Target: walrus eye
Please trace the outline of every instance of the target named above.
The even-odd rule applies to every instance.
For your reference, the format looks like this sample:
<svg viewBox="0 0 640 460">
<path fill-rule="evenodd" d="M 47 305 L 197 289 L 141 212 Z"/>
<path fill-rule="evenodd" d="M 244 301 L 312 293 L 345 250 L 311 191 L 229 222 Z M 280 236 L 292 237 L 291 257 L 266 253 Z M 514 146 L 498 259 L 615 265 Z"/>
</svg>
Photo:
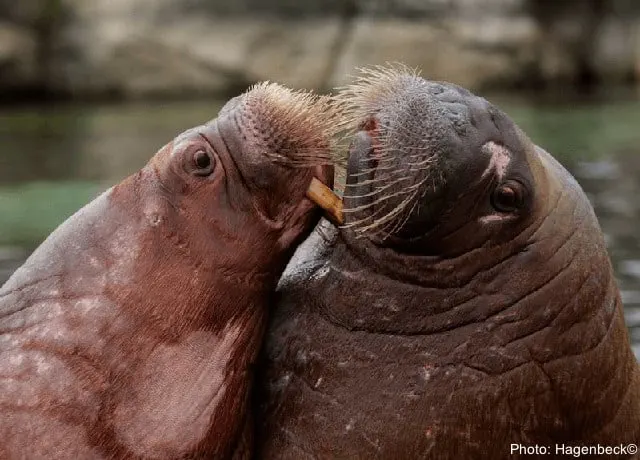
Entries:
<svg viewBox="0 0 640 460">
<path fill-rule="evenodd" d="M 193 173 L 200 176 L 206 176 L 211 174 L 213 170 L 213 161 L 211 157 L 205 150 L 200 150 L 194 153 L 193 158 L 194 169 Z"/>
<path fill-rule="evenodd" d="M 500 212 L 513 212 L 522 206 L 523 202 L 523 196 L 522 185 L 519 183 L 514 181 L 510 181 L 500 185 L 494 190 L 491 201 L 494 208 Z"/>
</svg>

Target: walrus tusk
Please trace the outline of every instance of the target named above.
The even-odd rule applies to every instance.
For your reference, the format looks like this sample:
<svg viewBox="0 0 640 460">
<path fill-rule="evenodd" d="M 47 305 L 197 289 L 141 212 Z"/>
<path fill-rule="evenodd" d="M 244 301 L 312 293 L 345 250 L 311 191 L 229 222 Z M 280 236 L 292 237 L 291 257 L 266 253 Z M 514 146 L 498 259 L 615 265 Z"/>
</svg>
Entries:
<svg viewBox="0 0 640 460">
<path fill-rule="evenodd" d="M 334 225 L 343 225 L 343 203 L 339 196 L 335 194 L 332 190 L 314 176 L 310 184 L 306 194 L 309 199 L 326 211 L 326 216 Z"/>
</svg>

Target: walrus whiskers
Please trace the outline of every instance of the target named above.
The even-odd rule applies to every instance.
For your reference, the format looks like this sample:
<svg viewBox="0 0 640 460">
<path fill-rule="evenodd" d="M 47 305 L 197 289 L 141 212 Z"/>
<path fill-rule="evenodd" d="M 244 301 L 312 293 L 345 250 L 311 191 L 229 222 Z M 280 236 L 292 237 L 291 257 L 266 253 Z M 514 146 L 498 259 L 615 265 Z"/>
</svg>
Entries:
<svg viewBox="0 0 640 460">
<path fill-rule="evenodd" d="M 242 120 L 246 127 L 254 131 L 256 139 L 262 139 L 264 154 L 274 162 L 301 168 L 318 165 L 333 165 L 333 143 L 340 129 L 339 122 L 342 118 L 342 105 L 329 96 L 321 96 L 308 91 L 300 90 L 294 91 L 271 81 L 255 84 L 246 94 L 242 103 L 247 107 L 246 113 L 252 114 L 250 118 Z M 254 125 L 256 119 L 260 121 L 259 126 Z"/>
<path fill-rule="evenodd" d="M 334 116 L 339 116 L 341 120 L 333 125 L 334 130 L 331 134 L 335 137 L 340 130 L 344 136 L 338 140 L 338 144 L 352 136 L 354 132 L 364 127 L 377 138 L 377 143 L 369 158 L 361 159 L 362 164 L 372 160 L 376 166 L 365 168 L 352 176 L 365 179 L 353 184 L 344 184 L 345 191 L 352 190 L 365 186 L 371 187 L 369 192 L 347 194 L 350 199 L 366 198 L 370 199 L 369 203 L 344 210 L 342 200 L 320 182 L 312 181 L 307 192 L 307 197 L 326 211 L 326 218 L 336 225 L 345 228 L 352 228 L 357 235 L 372 234 L 383 234 L 391 227 L 396 227 L 406 220 L 412 211 L 412 204 L 419 193 L 425 193 L 422 189 L 430 174 L 417 184 L 409 183 L 399 191 L 389 193 L 397 184 L 410 180 L 406 172 L 428 169 L 433 163 L 427 146 L 414 146 L 406 151 L 404 156 L 408 161 L 401 169 L 394 163 L 398 155 L 397 151 L 389 147 L 393 136 L 413 134 L 411 127 L 397 128 L 391 133 L 387 127 L 382 127 L 375 124 L 368 125 L 371 115 L 380 99 L 394 98 L 399 87 L 397 77 L 401 74 L 411 78 L 418 78 L 418 72 L 399 64 L 391 67 L 378 67 L 371 69 L 360 69 L 361 75 L 357 77 L 354 84 L 341 89 L 340 93 L 324 103 L 328 104 Z M 382 207 L 362 218 L 344 225 L 344 214 L 373 210 L 377 206 L 399 196 L 401 201 L 392 209 Z M 341 165 L 346 161 L 346 157 L 334 158 L 335 163 Z M 380 172 L 385 172 L 385 177 L 367 177 Z M 291 159 L 283 158 L 287 162 L 292 163 Z"/>
<path fill-rule="evenodd" d="M 409 217 L 415 208 L 417 202 L 416 198 L 419 192 L 424 195 L 426 191 L 424 185 L 431 176 L 427 174 L 424 179 L 395 193 L 387 194 L 381 196 L 366 205 L 344 210 L 343 213 L 350 213 L 361 212 L 371 208 L 383 202 L 399 196 L 404 197 L 401 202 L 385 214 L 383 214 L 384 207 L 367 216 L 343 226 L 345 228 L 353 228 L 357 235 L 371 234 L 375 236 L 383 236 L 386 234 L 392 233 L 403 225 Z M 368 194 L 350 196 L 353 198 L 372 196 L 376 196 L 389 186 L 381 187 Z M 392 182 L 393 186 L 407 177 L 402 177 Z M 412 203 L 411 209 L 407 207 Z M 427 169 L 425 168 L 414 168 L 417 169 Z"/>
<path fill-rule="evenodd" d="M 352 229 L 359 236 L 377 236 L 382 237 L 401 228 L 414 210 L 416 198 L 426 192 L 426 182 L 435 178 L 429 171 L 435 164 L 438 152 L 431 151 L 428 140 L 418 128 L 398 122 L 400 112 L 383 122 L 375 119 L 378 107 L 387 103 L 403 106 L 403 113 L 419 112 L 421 108 L 417 102 L 405 97 L 402 90 L 409 80 L 412 84 L 423 85 L 418 71 L 401 64 L 361 69 L 351 85 L 339 89 L 339 94 L 334 97 L 342 111 L 342 125 L 347 134 L 346 138 L 352 137 L 358 131 L 367 131 L 376 143 L 366 158 L 359 159 L 360 164 L 372 161 L 374 166 L 359 168 L 358 172 L 348 175 L 356 182 L 345 184 L 345 190 L 350 199 L 368 199 L 367 203 L 345 209 L 343 213 L 367 213 L 344 226 Z M 398 151 L 398 138 L 425 139 L 417 143 L 406 144 Z M 410 181 L 416 171 L 425 171 L 424 178 L 413 185 Z M 404 182 L 408 182 L 399 190 L 389 193 L 395 188 Z M 363 187 L 369 188 L 363 193 L 357 191 Z M 401 165 L 397 164 L 398 158 L 404 159 Z M 394 205 L 379 206 L 386 202 Z"/>
<path fill-rule="evenodd" d="M 307 91 L 292 91 L 277 84 L 266 82 L 255 85 L 246 95 L 244 103 L 250 108 L 254 118 L 243 121 L 253 129 L 252 123 L 255 118 L 262 120 L 257 138 L 265 138 L 264 126 L 277 125 L 276 135 L 268 136 L 271 132 L 266 132 L 269 141 L 260 146 L 269 160 L 291 167 L 305 167 L 319 165 L 331 165 L 335 163 L 334 152 L 337 151 L 334 144 L 342 127 L 340 122 L 343 117 L 343 104 L 331 97 L 316 95 Z M 342 201 L 332 190 L 319 179 L 314 177 L 305 193 L 309 199 L 325 210 L 326 216 L 335 226 L 343 225 Z"/>
</svg>

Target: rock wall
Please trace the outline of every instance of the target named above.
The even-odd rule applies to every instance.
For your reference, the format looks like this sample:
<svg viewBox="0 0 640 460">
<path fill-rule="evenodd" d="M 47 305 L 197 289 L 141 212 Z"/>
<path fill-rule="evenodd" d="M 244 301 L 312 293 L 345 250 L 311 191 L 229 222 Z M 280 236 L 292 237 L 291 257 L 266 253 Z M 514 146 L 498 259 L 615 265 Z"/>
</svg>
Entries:
<svg viewBox="0 0 640 460">
<path fill-rule="evenodd" d="M 242 0 L 233 2 L 217 0 L 22 0 L 18 2 L 0 0 L 0 92 L 6 97 L 16 92 L 42 91 L 88 97 L 110 95 L 126 97 L 177 96 L 234 92 L 257 80 L 272 79 L 294 86 L 326 89 L 342 84 L 355 67 L 398 60 L 421 68 L 427 77 L 446 80 L 476 89 L 489 86 L 517 86 L 553 83 L 627 82 L 640 80 L 640 8 L 629 0 L 582 0 L 578 2 L 550 2 L 543 0 L 317 0 L 306 2 L 291 0 Z"/>
</svg>

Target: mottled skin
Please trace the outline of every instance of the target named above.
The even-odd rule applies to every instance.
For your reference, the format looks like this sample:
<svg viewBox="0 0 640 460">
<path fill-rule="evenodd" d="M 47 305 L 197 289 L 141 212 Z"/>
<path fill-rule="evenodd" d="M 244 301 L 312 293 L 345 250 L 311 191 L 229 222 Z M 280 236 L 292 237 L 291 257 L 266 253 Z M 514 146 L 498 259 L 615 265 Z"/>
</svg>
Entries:
<svg viewBox="0 0 640 460">
<path fill-rule="evenodd" d="M 266 309 L 279 277 L 297 244 L 308 234 L 318 217 L 312 203 L 303 196 L 313 174 L 328 182 L 332 173 L 329 167 L 290 168 L 267 159 L 261 148 L 277 149 L 280 141 L 271 137 L 276 119 L 261 119 L 261 111 L 248 104 L 246 94 L 229 102 L 212 122 L 185 132 L 159 151 L 145 167 L 93 201 L 57 228 L 0 290 L 0 459 L 109 459 L 248 458 L 252 441 L 250 420 L 246 416 L 252 368 L 264 328 Z M 253 89 L 254 103 L 270 103 L 269 85 Z M 288 139 L 294 144 L 305 146 L 305 139 Z"/>
<path fill-rule="evenodd" d="M 425 81 L 413 75 L 390 72 L 370 85 L 392 86 L 394 91 L 371 91 L 365 95 L 368 111 L 350 150 L 346 209 L 371 203 L 369 180 L 386 177 L 383 168 L 356 178 L 355 173 L 372 164 L 377 149 L 386 149 L 390 162 L 407 175 L 433 175 L 406 222 L 384 236 L 344 228 L 332 234 L 325 229 L 305 242 L 285 273 L 279 289 L 279 304 L 269 327 L 263 355 L 257 438 L 262 459 L 518 459 L 510 454 L 510 443 L 547 446 L 555 459 L 555 444 L 618 445 L 640 441 L 640 371 L 629 345 L 621 301 L 598 222 L 584 192 L 566 170 L 546 152 L 532 143 L 504 113 L 460 87 Z M 433 158 L 432 169 L 417 171 L 406 166 L 408 154 L 418 152 Z M 348 224 L 389 203 L 385 200 L 370 208 L 346 215 Z M 404 185 L 400 183 L 386 191 L 389 195 Z"/>
</svg>

